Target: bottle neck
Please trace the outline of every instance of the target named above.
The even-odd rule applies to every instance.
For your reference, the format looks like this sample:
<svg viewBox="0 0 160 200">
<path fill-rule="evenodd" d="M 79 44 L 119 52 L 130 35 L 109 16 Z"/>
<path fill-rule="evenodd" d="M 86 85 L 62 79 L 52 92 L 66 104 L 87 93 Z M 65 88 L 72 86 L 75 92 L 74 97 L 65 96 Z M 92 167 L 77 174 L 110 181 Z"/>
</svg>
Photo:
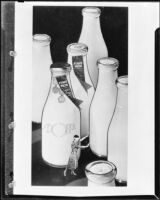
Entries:
<svg viewBox="0 0 160 200">
<path fill-rule="evenodd" d="M 71 68 L 72 70 L 70 71 L 74 70 L 74 66 L 76 65 L 80 67 L 83 65 L 84 69 L 86 65 L 87 67 L 87 55 L 78 55 L 74 54 L 76 55 L 70 54 L 68 54 L 68 62 L 71 66 Z"/>
<path fill-rule="evenodd" d="M 88 33 L 93 34 L 94 32 L 94 36 L 96 34 L 101 34 L 100 19 L 99 17 L 93 17 L 87 16 L 83 16 L 82 32 L 81 34 L 83 34 L 84 31 L 84 34 L 90 34 Z"/>
<path fill-rule="evenodd" d="M 70 77 L 70 73 L 68 73 L 70 72 L 66 73 L 59 75 L 61 74 L 57 74 L 53 72 L 52 74 L 51 72 L 51 85 L 50 90 L 51 92 L 52 88 L 56 86 L 57 87 L 60 89 L 61 89 L 60 86 L 61 84 L 61 87 L 66 88 L 70 87 L 69 88 L 69 90 L 71 90 L 73 97 L 74 95 L 74 93 L 72 87 Z"/>
<path fill-rule="evenodd" d="M 57 76 L 51 75 L 51 82 L 52 86 L 55 85 L 57 85 L 59 87 L 56 77 Z"/>
<path fill-rule="evenodd" d="M 123 87 L 118 87 L 118 92 L 117 101 L 117 105 L 121 107 L 119 108 L 124 107 L 128 107 L 128 86 L 121 86 Z"/>
<path fill-rule="evenodd" d="M 105 65 L 104 68 L 102 67 L 99 68 L 99 72 L 98 83 L 97 87 L 106 87 L 115 86 L 115 82 L 117 78 L 117 70 L 113 70 L 105 69 Z"/>
<path fill-rule="evenodd" d="M 49 44 L 45 45 L 46 44 L 40 44 L 37 42 L 33 42 L 33 53 L 35 57 L 37 56 L 41 58 L 41 57 L 45 58 L 45 61 L 47 59 L 52 60 L 51 57 L 50 49 L 50 45 Z"/>
<path fill-rule="evenodd" d="M 59 81 L 59 78 L 62 82 L 63 80 L 63 79 L 67 79 L 68 81 L 69 77 L 69 74 L 67 73 L 63 73 L 59 72 L 61 73 L 54 72 L 56 73 L 52 72 L 51 75 L 51 80 L 52 84 L 55 84 L 53 85 L 58 84 L 57 78 Z M 64 78 L 64 77 L 65 77 L 66 78 Z"/>
</svg>

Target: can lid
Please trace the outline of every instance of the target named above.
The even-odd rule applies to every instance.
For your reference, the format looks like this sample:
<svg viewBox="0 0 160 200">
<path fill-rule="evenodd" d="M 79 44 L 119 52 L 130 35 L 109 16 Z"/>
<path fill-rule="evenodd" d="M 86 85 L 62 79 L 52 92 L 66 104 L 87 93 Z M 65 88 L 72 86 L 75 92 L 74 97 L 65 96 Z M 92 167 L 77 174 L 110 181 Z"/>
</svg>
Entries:
<svg viewBox="0 0 160 200">
<path fill-rule="evenodd" d="M 99 67 L 103 66 L 104 67 L 105 65 L 106 69 L 110 69 L 115 70 L 117 69 L 119 65 L 119 61 L 117 59 L 110 57 L 105 57 L 98 59 L 97 62 L 98 67 Z"/>
<path fill-rule="evenodd" d="M 45 34 L 37 34 L 33 35 L 33 41 L 41 44 L 46 43 L 50 43 L 51 41 L 51 37 L 49 35 Z"/>
<path fill-rule="evenodd" d="M 101 13 L 101 10 L 97 7 L 86 7 L 82 9 L 82 15 L 86 15 L 95 17 L 99 17 Z"/>
<path fill-rule="evenodd" d="M 87 53 L 88 51 L 88 46 L 86 44 L 80 43 L 72 43 L 68 45 L 67 48 L 67 52 L 71 54 L 76 54 L 81 55 L 82 54 L 83 55 Z"/>
<path fill-rule="evenodd" d="M 70 72 L 71 68 L 71 65 L 69 63 L 61 62 L 56 62 L 50 65 L 50 70 L 53 72 Z"/>
</svg>

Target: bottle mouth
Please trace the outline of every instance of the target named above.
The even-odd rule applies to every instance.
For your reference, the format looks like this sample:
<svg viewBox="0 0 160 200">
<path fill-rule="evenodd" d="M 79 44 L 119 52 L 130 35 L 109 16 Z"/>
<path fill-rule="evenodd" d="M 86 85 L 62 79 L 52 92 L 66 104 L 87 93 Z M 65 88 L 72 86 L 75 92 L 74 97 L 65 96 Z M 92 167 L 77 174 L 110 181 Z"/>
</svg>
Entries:
<svg viewBox="0 0 160 200">
<path fill-rule="evenodd" d="M 94 182 L 102 183 L 103 181 L 103 183 L 112 181 L 115 177 L 117 173 L 117 171 L 116 166 L 112 163 L 108 161 L 100 160 L 96 161 L 95 161 L 88 164 L 85 169 L 85 172 L 88 179 Z"/>
<path fill-rule="evenodd" d="M 71 70 L 71 65 L 67 63 L 59 62 L 58 62 L 51 64 L 50 69 L 50 70 L 53 74 L 56 73 L 60 73 L 65 74 L 70 72 Z"/>
<path fill-rule="evenodd" d="M 119 65 L 119 61 L 117 59 L 110 57 L 104 57 L 99 59 L 98 58 L 97 63 L 98 67 L 105 67 L 105 69 L 113 70 L 117 70 L 117 69 Z"/>
<path fill-rule="evenodd" d="M 83 55 L 87 54 L 88 50 L 88 46 L 86 44 L 80 43 L 71 43 L 73 44 L 69 44 L 67 47 L 67 52 L 70 54 L 75 54 L 79 55 L 83 54 Z"/>
<path fill-rule="evenodd" d="M 46 44 L 46 45 L 50 43 L 51 41 L 51 37 L 49 35 L 45 34 L 37 34 L 33 35 L 33 41 L 38 43 L 41 44 Z"/>
<path fill-rule="evenodd" d="M 95 17 L 99 17 L 101 13 L 101 10 L 97 7 L 86 7 L 82 9 L 82 15 L 85 15 Z"/>
<path fill-rule="evenodd" d="M 124 87 L 128 86 L 128 75 L 126 75 L 118 77 L 116 81 L 117 87 Z"/>
</svg>

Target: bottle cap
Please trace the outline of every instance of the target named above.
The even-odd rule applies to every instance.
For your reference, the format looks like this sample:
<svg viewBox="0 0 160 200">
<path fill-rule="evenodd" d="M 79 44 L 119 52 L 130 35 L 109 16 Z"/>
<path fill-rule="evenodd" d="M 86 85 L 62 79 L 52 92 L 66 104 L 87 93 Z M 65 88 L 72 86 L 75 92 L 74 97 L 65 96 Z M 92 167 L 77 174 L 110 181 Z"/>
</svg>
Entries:
<svg viewBox="0 0 160 200">
<path fill-rule="evenodd" d="M 116 81 L 117 87 L 129 86 L 128 85 L 128 75 L 126 75 L 118 77 Z"/>
<path fill-rule="evenodd" d="M 71 43 L 73 44 L 69 44 L 67 47 L 67 52 L 70 54 L 83 55 L 87 54 L 88 50 L 88 46 L 86 44 L 80 43 Z"/>
<path fill-rule="evenodd" d="M 100 66 L 107 68 L 105 69 L 116 70 L 117 69 L 119 65 L 119 61 L 117 59 L 110 57 L 105 57 L 98 59 L 97 62 L 98 67 L 102 67 Z"/>
<path fill-rule="evenodd" d="M 82 9 L 82 15 L 86 15 L 94 17 L 99 17 L 101 13 L 101 10 L 97 7 L 86 7 Z"/>
<path fill-rule="evenodd" d="M 98 184 L 102 184 L 110 182 L 114 179 L 117 173 L 117 171 L 116 166 L 112 163 L 108 161 L 102 160 L 97 160 L 99 161 L 95 161 L 90 163 L 86 166 L 85 171 L 87 178 L 91 181 Z"/>
<path fill-rule="evenodd" d="M 47 45 L 50 44 L 51 40 L 51 37 L 49 35 L 45 34 L 36 34 L 34 35 L 33 36 L 33 41 L 38 43 L 39 44 Z"/>
<path fill-rule="evenodd" d="M 71 71 L 71 65 L 67 63 L 61 62 L 57 62 L 52 64 L 51 64 L 50 68 L 51 72 L 55 72 L 53 73 L 58 72 L 66 72 L 64 73 L 69 72 Z"/>
</svg>

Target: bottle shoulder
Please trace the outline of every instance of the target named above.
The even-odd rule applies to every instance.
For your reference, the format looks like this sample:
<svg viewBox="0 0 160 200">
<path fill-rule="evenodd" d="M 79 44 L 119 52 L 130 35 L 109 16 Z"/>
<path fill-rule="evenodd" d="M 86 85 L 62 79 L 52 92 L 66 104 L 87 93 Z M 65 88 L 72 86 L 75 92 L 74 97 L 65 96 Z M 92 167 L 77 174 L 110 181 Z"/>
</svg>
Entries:
<svg viewBox="0 0 160 200">
<path fill-rule="evenodd" d="M 79 113 L 79 110 L 77 106 L 71 101 L 67 95 L 63 94 L 63 95 L 63 99 L 59 99 L 61 96 L 62 98 L 62 96 L 53 94 L 49 94 L 48 98 L 44 107 L 44 112 L 49 112 L 54 111 L 55 115 L 58 112 L 71 112 L 69 113 L 75 112 Z"/>
<path fill-rule="evenodd" d="M 94 95 L 92 100 L 91 107 L 90 109 L 93 110 L 93 113 L 96 109 L 99 113 L 100 112 L 103 110 L 104 113 L 106 109 L 111 110 L 109 109 L 113 109 L 113 106 L 114 108 L 116 103 L 116 99 L 117 91 L 115 87 L 115 90 L 111 90 L 114 88 L 110 88 L 110 90 L 106 90 L 108 89 L 104 87 L 103 89 L 100 87 L 98 87 Z"/>
<path fill-rule="evenodd" d="M 93 33 L 89 36 L 90 35 L 84 36 L 83 35 L 80 37 L 78 42 L 83 43 L 84 43 L 89 46 L 90 44 L 94 45 L 98 47 L 97 45 L 101 45 L 101 47 L 107 49 L 107 45 L 106 45 L 104 40 L 103 37 L 94 36 Z"/>
</svg>

